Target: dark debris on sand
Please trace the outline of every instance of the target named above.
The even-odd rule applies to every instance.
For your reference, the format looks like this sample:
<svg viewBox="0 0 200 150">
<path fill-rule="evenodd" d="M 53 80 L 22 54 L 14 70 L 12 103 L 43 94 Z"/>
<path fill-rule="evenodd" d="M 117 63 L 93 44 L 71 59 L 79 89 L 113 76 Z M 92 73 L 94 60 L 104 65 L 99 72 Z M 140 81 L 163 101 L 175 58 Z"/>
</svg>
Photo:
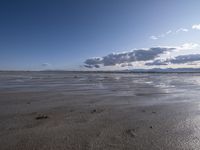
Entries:
<svg viewBox="0 0 200 150">
<path fill-rule="evenodd" d="M 34 118 L 37 120 L 46 119 L 48 118 L 48 116 L 44 114 L 40 114 Z"/>
<path fill-rule="evenodd" d="M 95 109 L 91 110 L 91 113 L 96 113 L 97 111 L 98 110 Z"/>
</svg>

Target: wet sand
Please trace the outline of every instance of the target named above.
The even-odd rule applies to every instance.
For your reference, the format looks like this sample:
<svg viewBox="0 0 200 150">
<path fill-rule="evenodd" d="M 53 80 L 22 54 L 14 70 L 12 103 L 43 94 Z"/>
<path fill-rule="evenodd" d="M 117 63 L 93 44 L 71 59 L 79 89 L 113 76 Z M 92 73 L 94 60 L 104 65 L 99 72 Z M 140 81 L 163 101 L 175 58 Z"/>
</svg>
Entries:
<svg viewBox="0 0 200 150">
<path fill-rule="evenodd" d="M 200 74 L 133 74 L 103 73 L 78 73 L 56 72 L 0 72 L 0 149 L 3 150 L 158 150 L 198 150 L 200 146 L 200 80 Z"/>
</svg>

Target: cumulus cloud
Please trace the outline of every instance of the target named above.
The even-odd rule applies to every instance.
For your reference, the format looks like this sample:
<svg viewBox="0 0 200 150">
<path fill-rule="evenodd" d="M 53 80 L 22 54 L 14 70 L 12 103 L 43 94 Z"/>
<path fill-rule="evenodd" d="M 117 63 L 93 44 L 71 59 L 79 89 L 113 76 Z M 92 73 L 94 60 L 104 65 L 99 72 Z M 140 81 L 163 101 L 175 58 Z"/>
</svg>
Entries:
<svg viewBox="0 0 200 150">
<path fill-rule="evenodd" d="M 144 64 L 148 66 L 157 65 L 161 65 L 176 64 L 181 64 L 190 63 L 190 64 L 196 61 L 200 61 L 200 54 L 191 54 L 187 55 L 181 55 L 171 59 L 163 60 L 165 61 L 161 60 L 156 60 L 150 63 L 149 63 Z"/>
<path fill-rule="evenodd" d="M 182 55 L 178 56 L 173 59 L 170 60 L 171 63 L 176 64 L 181 64 L 190 62 L 199 61 L 200 61 L 200 54 L 192 54 L 188 55 Z"/>
<path fill-rule="evenodd" d="M 102 60 L 102 58 L 98 57 L 93 57 L 95 58 L 87 59 L 85 62 L 85 64 L 89 65 L 92 64 L 101 64 Z"/>
<path fill-rule="evenodd" d="M 200 30 L 200 24 L 196 24 L 192 26 L 192 29 L 199 30 Z"/>
<path fill-rule="evenodd" d="M 145 65 L 150 66 L 155 66 L 168 65 L 168 62 L 166 61 L 161 60 L 157 59 L 159 60 L 155 60 L 152 62 L 145 63 Z"/>
<path fill-rule="evenodd" d="M 131 63 L 135 62 L 144 61 L 153 60 L 159 56 L 160 55 L 165 53 L 166 52 L 170 51 L 175 50 L 175 48 L 157 47 L 153 47 L 155 48 L 145 49 L 139 49 L 128 52 L 118 53 L 113 53 L 108 55 L 101 58 L 92 58 L 88 59 L 83 63 L 85 63 L 85 67 L 90 68 L 98 68 L 101 66 L 114 66 L 118 64 L 124 66 L 126 65 L 124 64 L 129 64 L 125 66 L 132 66 L 131 65 Z"/>
<path fill-rule="evenodd" d="M 134 65 L 131 63 L 124 63 L 120 64 L 120 67 L 132 67 Z"/>
</svg>

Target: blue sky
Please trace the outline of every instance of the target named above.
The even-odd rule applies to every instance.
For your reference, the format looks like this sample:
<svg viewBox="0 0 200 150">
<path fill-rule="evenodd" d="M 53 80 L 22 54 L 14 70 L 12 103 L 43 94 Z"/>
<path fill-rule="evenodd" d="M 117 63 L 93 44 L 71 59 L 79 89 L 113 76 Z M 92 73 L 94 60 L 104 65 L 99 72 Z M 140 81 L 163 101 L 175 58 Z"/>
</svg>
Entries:
<svg viewBox="0 0 200 150">
<path fill-rule="evenodd" d="M 0 70 L 32 70 L 55 69 L 93 69 L 123 69 L 127 67 L 132 68 L 148 67 L 155 61 L 160 61 L 176 67 L 186 66 L 189 64 L 173 64 L 177 56 L 185 54 L 184 58 L 188 58 L 195 54 L 200 53 L 199 49 L 200 29 L 199 25 L 200 23 L 200 1 L 198 0 L 143 0 L 51 0 L 2 0 L 0 3 Z M 111 53 L 115 52 L 120 53 L 132 52 L 134 50 L 140 50 L 144 48 L 148 51 L 153 47 L 159 47 L 157 46 L 174 48 L 174 51 L 165 51 L 157 55 L 150 60 L 125 60 L 122 62 L 106 66 L 102 60 Z M 86 64 L 88 67 L 79 67 L 85 65 L 84 62 L 93 57 L 99 57 L 102 61 L 97 63 L 98 68 L 93 66 L 96 64 Z M 198 59 L 194 55 L 195 59 L 193 67 L 198 67 Z M 153 65 L 151 67 L 164 67 L 167 65 Z"/>
</svg>

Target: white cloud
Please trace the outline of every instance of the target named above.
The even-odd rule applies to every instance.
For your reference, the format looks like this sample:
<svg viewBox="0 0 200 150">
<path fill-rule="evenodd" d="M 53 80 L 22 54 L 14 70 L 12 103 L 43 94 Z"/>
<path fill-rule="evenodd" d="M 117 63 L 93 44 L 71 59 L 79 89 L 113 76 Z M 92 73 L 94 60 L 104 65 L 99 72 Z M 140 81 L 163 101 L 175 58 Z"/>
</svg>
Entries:
<svg viewBox="0 0 200 150">
<path fill-rule="evenodd" d="M 185 50 L 190 50 L 195 49 L 200 47 L 200 45 L 196 43 L 186 43 L 182 45 L 178 48 L 176 49 Z"/>
<path fill-rule="evenodd" d="M 176 33 L 183 32 L 188 32 L 189 30 L 185 28 L 180 28 L 176 30 Z"/>
<path fill-rule="evenodd" d="M 154 35 L 150 37 L 150 39 L 155 40 L 159 40 L 157 39 L 163 38 L 169 35 L 175 33 L 173 34 L 178 34 L 180 32 L 188 32 L 189 30 L 185 28 L 181 28 L 177 29 L 177 30 L 173 32 L 172 30 L 168 30 L 168 31 L 162 34 L 156 36 Z"/>
<path fill-rule="evenodd" d="M 166 35 L 171 34 L 173 32 L 170 30 L 166 32 Z"/>
<path fill-rule="evenodd" d="M 150 39 L 155 40 L 162 38 L 163 38 L 167 35 L 171 33 L 172 32 L 167 31 L 169 32 L 167 32 L 164 34 L 163 34 L 156 36 L 151 36 Z"/>
<path fill-rule="evenodd" d="M 155 36 L 151 36 L 150 39 L 155 40 L 157 40 L 159 38 Z"/>
<path fill-rule="evenodd" d="M 196 24 L 192 26 L 192 29 L 200 30 L 200 24 Z"/>
</svg>

